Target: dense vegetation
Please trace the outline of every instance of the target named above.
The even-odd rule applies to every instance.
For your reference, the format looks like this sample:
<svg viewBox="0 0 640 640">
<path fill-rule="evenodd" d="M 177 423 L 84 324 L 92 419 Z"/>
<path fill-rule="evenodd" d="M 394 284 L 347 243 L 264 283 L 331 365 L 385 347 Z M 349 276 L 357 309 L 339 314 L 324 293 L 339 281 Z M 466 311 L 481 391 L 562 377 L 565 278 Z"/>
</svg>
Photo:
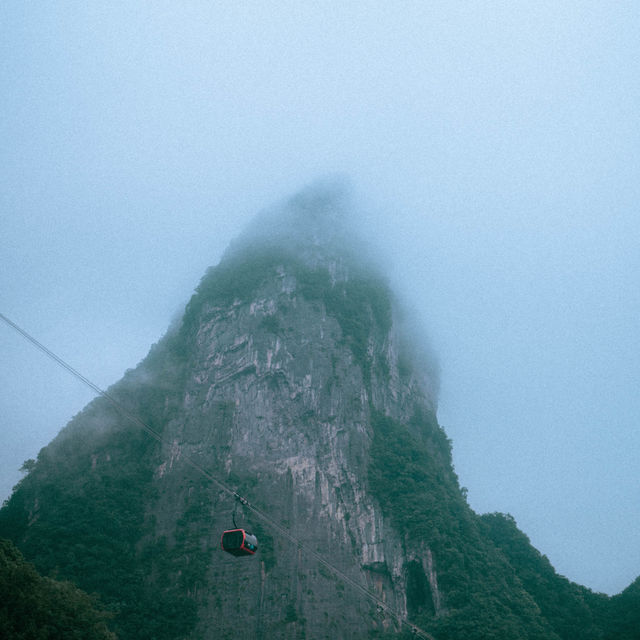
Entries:
<svg viewBox="0 0 640 640">
<path fill-rule="evenodd" d="M 101 398 L 95 401 L 60 434 L 54 442 L 40 452 L 37 462 L 29 465 L 30 473 L 18 485 L 0 513 L 0 535 L 17 540 L 21 549 L 41 573 L 72 581 L 88 593 L 99 593 L 106 609 L 113 614 L 112 628 L 121 637 L 176 639 L 181 631 L 195 625 L 195 608 L 192 601 L 169 579 L 176 571 L 171 554 L 164 553 L 163 541 L 151 543 L 145 537 L 150 525 L 144 518 L 145 504 L 152 496 L 151 475 L 156 443 L 136 427 L 120 425 L 123 419 Z M 163 569 L 151 585 L 148 579 L 148 557 L 155 554 L 164 559 Z M 114 428 L 87 434 L 75 427 L 80 418 L 85 426 L 95 422 L 113 422 Z M 142 413 L 141 418 L 151 422 L 154 416 Z"/>
<path fill-rule="evenodd" d="M 30 563 L 26 562 L 21 554 L 9 540 L 0 539 L 0 637 L 4 640 L 115 640 L 116 636 L 107 627 L 108 615 L 99 609 L 97 601 L 68 582 L 62 582 L 41 576 Z"/>
<path fill-rule="evenodd" d="M 608 631 L 605 635 L 605 640 L 638 640 L 640 637 L 640 576 L 628 587 L 621 593 L 612 598 L 609 616 L 609 621 Z"/>
<path fill-rule="evenodd" d="M 437 560 L 438 589 L 444 595 L 443 610 L 434 615 L 433 598 L 428 583 L 422 580 L 422 588 L 414 594 L 408 593 L 408 606 L 417 622 L 432 632 L 439 640 L 538 639 L 553 639 L 558 638 L 541 617 L 533 600 L 523 589 L 506 559 L 482 536 L 477 518 L 466 504 L 450 466 L 442 463 L 449 454 L 448 442 L 432 416 L 416 414 L 412 425 L 403 425 L 382 414 L 373 412 L 374 439 L 372 444 L 369 482 L 383 509 L 405 535 L 407 540 L 423 554 L 429 549 Z M 425 437 L 414 435 L 421 432 Z"/>
<path fill-rule="evenodd" d="M 420 565 L 408 567 L 407 599 L 409 612 L 417 623 L 429 630 L 440 640 L 503 639 L 515 640 L 529 638 L 575 640 L 640 640 L 640 578 L 620 595 L 610 598 L 573 583 L 556 573 L 546 557 L 539 553 L 509 515 L 501 514 L 476 515 L 467 507 L 453 472 L 447 473 L 438 458 L 447 454 L 448 441 L 432 416 L 416 416 L 412 424 L 404 425 L 373 411 L 374 440 L 372 445 L 369 481 L 384 510 L 404 532 L 410 544 L 427 546 L 437 559 L 438 585 L 443 594 L 441 616 L 434 611 L 432 594 Z"/>
<path fill-rule="evenodd" d="M 546 557 L 539 553 L 531 544 L 527 536 L 518 529 L 513 518 L 509 515 L 494 513 L 481 516 L 481 521 L 489 537 L 505 555 L 516 572 L 523 586 L 536 602 L 542 614 L 550 623 L 558 635 L 565 640 L 571 640 L 578 637 L 584 640 L 595 640 L 603 637 L 603 630 L 608 624 L 606 617 L 608 598 L 600 594 L 595 594 L 586 588 L 572 583 L 564 577 L 557 574 Z"/>
</svg>

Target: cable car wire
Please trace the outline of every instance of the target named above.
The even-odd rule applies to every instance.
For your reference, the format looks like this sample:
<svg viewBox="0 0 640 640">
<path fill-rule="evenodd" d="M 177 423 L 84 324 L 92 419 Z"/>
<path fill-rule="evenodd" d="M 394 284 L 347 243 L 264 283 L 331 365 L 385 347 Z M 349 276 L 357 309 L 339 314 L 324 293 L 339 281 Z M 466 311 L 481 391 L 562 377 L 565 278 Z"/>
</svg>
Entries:
<svg viewBox="0 0 640 640">
<path fill-rule="evenodd" d="M 426 640 L 436 640 L 433 636 L 410 622 L 373 592 L 349 576 L 318 553 L 307 547 L 288 530 L 273 519 L 238 493 L 219 480 L 203 467 L 186 455 L 181 457 L 182 460 L 213 483 L 218 488 L 238 501 L 274 530 L 295 545 L 308 556 L 310 556 L 356 590 L 369 599 L 374 601 L 378 610 L 383 611 L 396 620 L 401 627 L 405 626 L 409 628 L 413 634 Z M 102 389 L 70 365 L 64 360 L 0 312 L 0 318 L 30 343 L 68 372 L 108 401 L 123 415 L 161 444 L 171 446 L 172 443 L 143 421 L 137 416 L 129 411 L 112 395 Z"/>
</svg>

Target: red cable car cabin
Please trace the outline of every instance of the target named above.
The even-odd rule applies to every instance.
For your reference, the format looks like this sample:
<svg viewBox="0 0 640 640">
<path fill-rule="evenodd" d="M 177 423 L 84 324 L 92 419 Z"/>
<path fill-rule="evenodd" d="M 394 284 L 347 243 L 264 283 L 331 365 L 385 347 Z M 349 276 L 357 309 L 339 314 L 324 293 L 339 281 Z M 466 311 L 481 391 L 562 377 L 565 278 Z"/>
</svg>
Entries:
<svg viewBox="0 0 640 640">
<path fill-rule="evenodd" d="M 256 536 L 247 532 L 243 528 L 224 531 L 221 538 L 221 548 L 225 551 L 235 556 L 254 555 L 258 548 L 258 544 Z"/>
</svg>

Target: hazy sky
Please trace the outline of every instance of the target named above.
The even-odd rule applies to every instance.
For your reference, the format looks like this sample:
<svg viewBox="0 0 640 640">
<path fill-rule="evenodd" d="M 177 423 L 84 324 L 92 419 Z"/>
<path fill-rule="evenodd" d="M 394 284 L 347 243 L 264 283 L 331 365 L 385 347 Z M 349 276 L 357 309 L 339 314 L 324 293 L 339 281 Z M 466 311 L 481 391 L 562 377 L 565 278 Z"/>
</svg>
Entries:
<svg viewBox="0 0 640 640">
<path fill-rule="evenodd" d="M 439 418 L 453 441 L 455 467 L 475 511 L 508 511 L 562 575 L 597 590 L 616 593 L 640 574 L 640 337 L 640 37 L 640 5 L 636 1 L 354 2 L 58 2 L 50 3 L 4 2 L 0 7 L 0 309 L 104 389 L 141 360 L 188 299 L 203 274 L 255 213 L 330 172 L 349 175 L 365 213 L 366 228 L 379 237 L 394 261 L 393 280 L 411 298 L 440 358 L 442 381 Z M 93 395 L 4 325 L 0 325 L 0 495 L 7 497 L 24 460 L 34 456 Z"/>
</svg>

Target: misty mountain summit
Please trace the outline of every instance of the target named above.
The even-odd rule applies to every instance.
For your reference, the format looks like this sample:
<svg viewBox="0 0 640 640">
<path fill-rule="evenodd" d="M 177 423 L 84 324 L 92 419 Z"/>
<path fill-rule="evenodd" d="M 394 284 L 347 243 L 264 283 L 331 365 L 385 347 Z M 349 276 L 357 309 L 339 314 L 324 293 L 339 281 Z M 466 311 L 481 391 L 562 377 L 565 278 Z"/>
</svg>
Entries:
<svg viewBox="0 0 640 640">
<path fill-rule="evenodd" d="M 319 182 L 301 191 L 277 205 L 266 209 L 257 214 L 248 226 L 230 245 L 226 251 L 223 259 L 253 251 L 263 251 L 268 248 L 281 251 L 302 261 L 309 267 L 327 266 L 330 261 L 337 262 L 348 260 L 353 264 L 376 271 L 372 257 L 372 249 L 362 239 L 358 229 L 359 223 L 357 212 L 353 204 L 351 188 L 347 182 L 339 179 L 319 181 Z"/>
<path fill-rule="evenodd" d="M 637 639 L 638 589 L 631 587 L 616 599 L 596 594 L 557 575 L 508 515 L 476 515 L 468 506 L 453 469 L 450 442 L 437 420 L 436 367 L 403 331 L 397 301 L 353 231 L 347 194 L 331 187 L 309 189 L 257 217 L 201 281 L 178 323 L 109 392 L 119 407 L 98 396 L 46 446 L 0 512 L 0 536 L 10 538 L 42 574 L 72 581 L 86 592 L 99 594 L 102 607 L 112 612 L 111 627 L 120 639 L 346 639 L 403 637 L 410 622 L 437 639 Z M 220 550 L 220 535 L 233 527 L 253 532 L 260 544 L 256 555 L 234 557 Z M 135 416 L 161 438 L 157 441 L 123 413 Z M 248 499 L 249 505 L 237 502 L 221 485 Z"/>
</svg>

